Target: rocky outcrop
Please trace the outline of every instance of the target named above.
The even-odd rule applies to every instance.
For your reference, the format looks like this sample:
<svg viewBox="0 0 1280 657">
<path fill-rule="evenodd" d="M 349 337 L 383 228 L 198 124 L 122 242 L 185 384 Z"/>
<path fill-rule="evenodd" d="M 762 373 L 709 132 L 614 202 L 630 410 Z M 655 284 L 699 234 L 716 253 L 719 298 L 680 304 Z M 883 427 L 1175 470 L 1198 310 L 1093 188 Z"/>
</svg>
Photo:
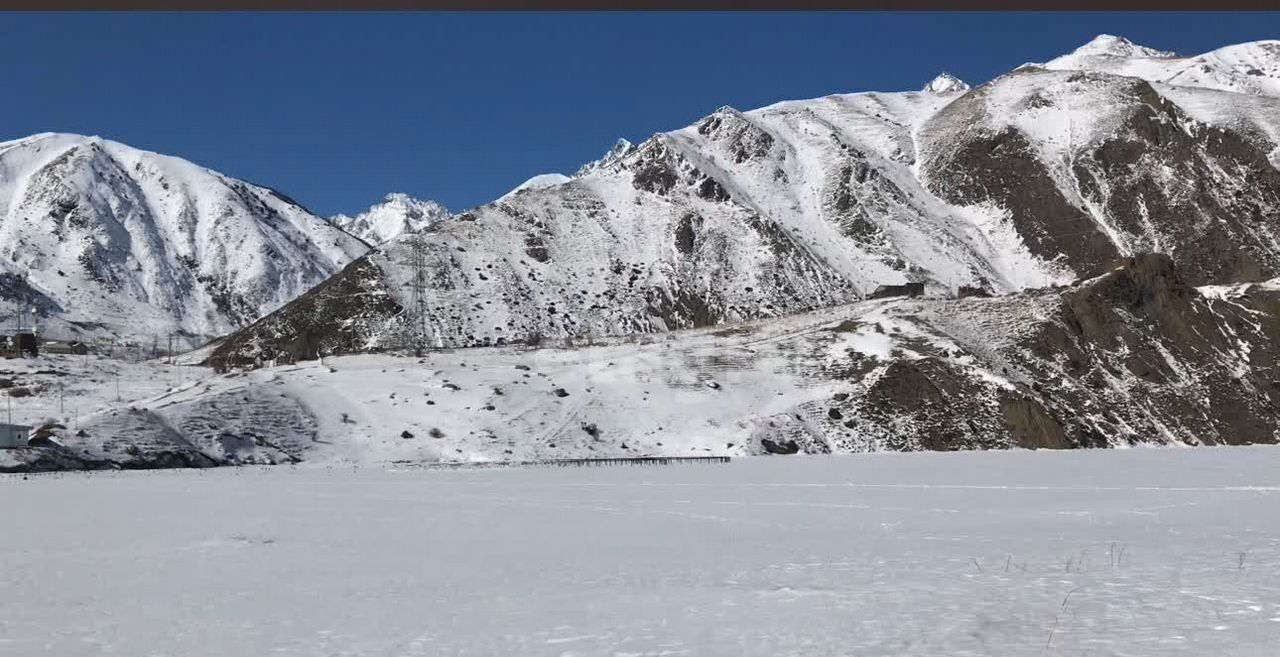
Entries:
<svg viewBox="0 0 1280 657">
<path fill-rule="evenodd" d="M 207 358 L 207 363 L 221 372 L 233 367 L 260 365 L 265 361 L 293 362 L 317 358 L 325 354 L 350 353 L 371 349 L 368 343 L 372 325 L 383 336 L 389 335 L 386 318 L 404 322 L 403 310 L 387 287 L 382 270 L 367 256 L 350 264 L 339 273 L 306 293 L 294 302 L 220 341 Z M 389 346 L 412 347 L 412 341 L 396 342 L 394 338 L 384 338 Z"/>
<path fill-rule="evenodd" d="M 1081 277 L 1104 272 L 1123 255 L 1158 250 L 1175 257 L 1190 282 L 1201 284 L 1265 279 L 1280 273 L 1280 231 L 1275 218 L 1280 205 L 1280 173 L 1268 160 L 1267 149 L 1275 146 L 1248 139 L 1231 128 L 1198 121 L 1143 80 L 1090 73 L 1047 71 L 1031 68 L 1011 73 L 965 95 L 935 115 L 924 130 L 928 188 L 953 204 L 1000 207 L 1030 253 L 1042 260 L 1060 262 Z"/>
<path fill-rule="evenodd" d="M 1187 444 L 1244 444 L 1275 441 L 1280 434 L 1280 387 L 1270 365 L 1280 354 L 1280 317 L 1273 308 L 1280 294 L 1273 286 L 1241 287 L 1220 295 L 1205 295 L 1185 282 L 1168 256 L 1152 255 L 1130 259 L 1110 273 L 1065 295 L 1057 318 L 1024 343 L 1025 352 L 1037 359 L 1024 361 L 1041 381 L 1052 408 L 1076 434 L 1120 437 L 1131 442 L 1171 442 Z"/>
<path fill-rule="evenodd" d="M 1060 291 L 1043 291 L 999 299 L 968 299 L 912 308 L 901 317 L 928 329 L 928 339 L 907 340 L 903 346 L 917 352 L 916 357 L 899 356 L 869 367 L 841 403 L 832 403 L 841 424 L 851 431 L 849 449 L 870 439 L 876 449 L 958 449 L 1004 447 L 1057 448 L 1156 443 L 1193 445 L 1271 443 L 1280 440 L 1280 381 L 1270 367 L 1280 355 L 1280 287 L 1274 283 L 1200 289 L 1188 285 L 1167 255 L 1149 254 L 1127 259 L 1107 274 Z"/>
<path fill-rule="evenodd" d="M 1073 172 L 1086 201 L 1102 209 L 1113 230 L 1123 234 L 1129 250 L 1162 250 L 1175 259 L 1191 283 L 1200 284 L 1265 280 L 1280 273 L 1280 227 L 1276 220 L 1276 209 L 1280 207 L 1280 172 L 1268 161 L 1268 154 L 1253 142 L 1231 130 L 1197 122 L 1144 83 L 1137 83 L 1140 102 L 1117 136 L 1104 141 L 1073 165 Z"/>
</svg>

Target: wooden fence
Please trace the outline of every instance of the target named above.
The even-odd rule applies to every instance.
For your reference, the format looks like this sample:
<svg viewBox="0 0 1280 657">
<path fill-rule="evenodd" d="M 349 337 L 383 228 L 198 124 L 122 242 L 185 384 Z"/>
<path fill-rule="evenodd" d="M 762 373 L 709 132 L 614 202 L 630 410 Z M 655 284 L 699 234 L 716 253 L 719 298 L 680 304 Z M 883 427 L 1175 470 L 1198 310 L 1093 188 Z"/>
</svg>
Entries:
<svg viewBox="0 0 1280 657">
<path fill-rule="evenodd" d="M 541 466 L 546 467 L 598 467 L 621 466 L 650 466 L 661 465 L 727 463 L 732 459 L 728 456 L 651 456 L 642 457 L 588 458 L 552 459 L 529 461 L 489 462 L 449 462 L 427 463 L 399 461 L 393 463 L 398 466 L 407 466 L 413 468 L 436 469 L 473 469 Z"/>
</svg>

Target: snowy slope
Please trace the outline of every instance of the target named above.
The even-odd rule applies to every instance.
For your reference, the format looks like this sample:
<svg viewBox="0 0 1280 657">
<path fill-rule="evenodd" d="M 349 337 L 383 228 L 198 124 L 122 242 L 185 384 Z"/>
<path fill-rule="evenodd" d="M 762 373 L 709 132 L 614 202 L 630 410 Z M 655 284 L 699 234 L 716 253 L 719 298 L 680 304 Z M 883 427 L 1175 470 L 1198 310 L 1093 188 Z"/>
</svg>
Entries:
<svg viewBox="0 0 1280 657">
<path fill-rule="evenodd" d="M 1246 94 L 1280 97 L 1280 41 L 1268 40 L 1227 46 L 1198 56 L 1182 57 L 1172 53 L 1139 46 L 1121 37 L 1101 35 L 1073 52 L 1043 64 L 1044 68 L 1059 70 L 1087 70 L 1136 77 L 1149 81 L 1181 86 L 1228 91 Z"/>
<path fill-rule="evenodd" d="M 547 174 L 540 174 L 530 178 L 497 200 L 501 201 L 506 200 L 526 190 L 541 189 L 570 182 L 571 178 L 562 174 L 556 173 L 551 173 Z"/>
<path fill-rule="evenodd" d="M 144 467 L 281 462 L 346 463 L 522 461 L 600 456 L 756 454 L 779 449 L 819 453 L 1012 448 L 1122 447 L 1137 444 L 1195 445 L 1273 443 L 1280 439 L 1279 394 L 1271 367 L 1280 357 L 1280 282 L 1197 289 L 1186 284 L 1166 256 L 1132 258 L 1110 273 L 1072 286 L 989 298 L 866 301 L 807 314 L 561 348 L 500 347 L 433 352 L 422 357 L 386 354 L 344 356 L 293 364 L 274 364 L 183 383 L 184 369 L 157 371 L 172 387 L 153 397 L 156 381 L 124 387 L 130 403 L 99 408 L 78 391 L 79 405 L 100 410 L 62 423 L 81 430 L 60 432 L 67 458 L 86 467 Z M 46 418 L 59 377 L 46 366 L 31 365 L 13 376 L 43 399 L 19 416 L 22 421 Z"/>
<path fill-rule="evenodd" d="M 177 332 L 187 344 L 232 330 L 288 302 L 366 251 L 367 246 L 272 190 L 239 181 L 179 159 L 139 150 L 101 138 L 64 134 L 43 134 L 0 144 L 0 321 L 9 323 L 19 304 L 36 307 L 48 335 L 67 338 L 103 335 L 145 340 Z"/>
<path fill-rule="evenodd" d="M 341 214 L 332 217 L 331 221 L 340 228 L 372 245 L 383 244 L 403 234 L 418 232 L 437 222 L 447 219 L 451 214 L 449 210 L 435 201 L 417 199 L 403 193 L 391 193 L 380 202 L 354 217 Z"/>
<path fill-rule="evenodd" d="M 638 146 L 622 141 L 567 182 L 522 190 L 427 228 L 424 280 L 428 343 L 450 347 L 650 332 L 780 316 L 854 301 L 885 285 L 921 282 L 929 295 L 954 295 L 961 286 L 1001 294 L 1098 276 L 1124 257 L 1154 251 L 1170 253 L 1195 285 L 1261 280 L 1280 274 L 1280 172 L 1277 168 L 1280 98 L 1157 82 L 1105 72 L 1023 67 L 975 88 L 943 73 L 919 92 L 846 94 L 777 104 L 745 113 L 725 106 L 687 128 L 656 135 Z M 335 324 L 359 334 L 330 335 L 288 308 L 229 340 L 248 359 L 263 350 L 296 352 L 299 326 L 308 326 L 308 348 L 388 347 L 405 344 L 406 309 L 413 304 L 410 245 L 402 241 L 389 243 L 371 255 L 358 283 L 389 313 L 353 302 Z M 1061 68 L 1102 59 L 1129 62 L 1165 61 L 1166 54 L 1105 38 L 1052 65 Z M 1262 43 L 1236 47 L 1262 56 L 1271 51 Z"/>
</svg>

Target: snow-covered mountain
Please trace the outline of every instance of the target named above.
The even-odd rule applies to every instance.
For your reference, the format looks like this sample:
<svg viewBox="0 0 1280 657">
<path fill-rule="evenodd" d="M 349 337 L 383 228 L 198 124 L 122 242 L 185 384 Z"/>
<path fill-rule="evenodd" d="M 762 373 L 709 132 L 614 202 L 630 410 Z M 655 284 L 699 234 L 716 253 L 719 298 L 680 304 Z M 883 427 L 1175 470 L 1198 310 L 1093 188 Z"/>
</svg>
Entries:
<svg viewBox="0 0 1280 657">
<path fill-rule="evenodd" d="M 370 244 L 380 245 L 407 233 L 415 233 L 452 216 L 448 209 L 435 201 L 418 199 L 402 193 L 390 193 L 380 202 L 354 217 L 340 214 L 330 218 L 334 224 Z"/>
<path fill-rule="evenodd" d="M 748 112 L 723 107 L 692 125 L 633 145 L 623 140 L 571 177 L 539 177 L 491 203 L 414 227 L 402 221 L 411 199 L 390 196 L 383 224 L 399 234 L 279 309 L 192 357 L 226 374 L 185 383 L 185 371 L 152 363 L 132 375 L 138 392 L 127 410 L 101 393 L 108 371 L 88 363 L 69 394 L 93 405 L 68 431 L 60 402 L 71 358 L 54 368 L 23 362 L 0 381 L 30 397 L 18 419 L 39 424 L 47 445 L 4 453 L 0 470 L 318 462 L 534 461 L 568 457 L 1121 446 L 1140 443 L 1199 445 L 1280 442 L 1280 387 L 1273 366 L 1280 355 L 1280 98 L 1269 93 L 1280 69 L 1266 43 L 1237 46 L 1186 59 L 1111 37 L 1104 37 L 1047 65 L 1025 65 L 975 88 L 945 73 L 914 92 L 849 94 L 778 104 Z M 90 194 L 44 224 L 62 232 L 80 225 L 76 207 L 125 207 Z M 927 298 L 878 298 L 877 286 L 919 283 Z M 82 166 L 97 177 L 84 190 L 113 189 L 111 171 Z M 1227 63 L 1246 59 L 1250 86 L 1231 81 Z M 405 357 L 407 347 L 484 347 Z M 1191 61 L 1206 62 L 1196 75 L 1161 73 Z M 293 361 L 370 351 L 331 359 L 311 368 Z"/>
<path fill-rule="evenodd" d="M 1280 95 L 1280 40 L 1259 41 L 1227 46 L 1198 56 L 1183 57 L 1171 52 L 1157 50 L 1137 45 L 1120 36 L 1100 35 L 1092 41 L 1071 53 L 1052 60 L 1040 66 L 1055 70 L 1086 70 L 1135 77 L 1149 81 L 1173 85 L 1276 97 Z"/>
<path fill-rule="evenodd" d="M 942 73 L 929 82 L 922 90 L 926 92 L 936 94 L 947 94 L 967 91 L 970 87 L 967 83 L 948 73 Z"/>
<path fill-rule="evenodd" d="M 113 336 L 166 344 L 168 334 L 178 334 L 180 345 L 231 331 L 285 304 L 363 254 L 369 247 L 277 192 L 214 172 L 180 159 L 147 152 L 101 138 L 66 134 L 42 134 L 0 144 L 0 320 L 9 326 L 19 308 L 35 307 L 42 326 L 51 337 Z"/>
<path fill-rule="evenodd" d="M 1280 125 L 1280 98 L 1259 94 L 1280 78 L 1280 56 L 1268 42 L 1226 48 L 1191 60 L 1220 64 L 1249 58 L 1248 86 L 1224 90 L 1225 68 L 1207 77 L 1165 76 L 1177 85 L 1109 71 L 1147 71 L 1176 57 L 1104 36 L 1077 52 L 1043 66 L 1025 65 L 976 88 L 942 75 L 919 92 L 846 94 L 777 104 L 745 113 L 725 106 L 689 127 L 655 136 L 636 147 L 624 141 L 566 182 L 513 194 L 426 229 L 424 283 L 428 341 L 447 347 L 659 331 L 787 315 L 854 301 L 882 286 L 918 282 L 932 295 L 950 295 L 963 288 L 1000 294 L 1099 276 L 1126 256 L 1153 251 L 1169 253 L 1193 285 L 1261 280 L 1280 273 L 1280 173 L 1275 166 Z M 322 291 L 294 308 L 327 309 L 320 314 L 284 309 L 229 339 L 223 355 L 384 348 L 405 343 L 412 297 L 409 244 L 402 239 L 383 246 L 327 289 L 362 294 L 332 304 Z"/>
</svg>

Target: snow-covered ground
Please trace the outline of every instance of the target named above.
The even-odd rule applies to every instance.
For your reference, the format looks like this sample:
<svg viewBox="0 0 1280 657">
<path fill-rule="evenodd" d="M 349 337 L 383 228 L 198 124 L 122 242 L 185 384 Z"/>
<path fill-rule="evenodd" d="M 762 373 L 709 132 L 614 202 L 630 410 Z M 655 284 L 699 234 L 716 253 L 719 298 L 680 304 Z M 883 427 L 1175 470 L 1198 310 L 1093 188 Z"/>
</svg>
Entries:
<svg viewBox="0 0 1280 657">
<path fill-rule="evenodd" d="M 169 391 L 185 389 L 210 376 L 212 372 L 209 368 L 192 365 L 168 364 L 167 359 L 133 360 L 95 355 L 43 354 L 37 358 L 0 358 L 0 388 L 5 388 L 6 406 L 0 406 L 0 421 L 31 425 L 39 425 L 48 421 L 55 421 L 71 427 L 84 417 L 125 407 L 136 400 L 151 398 Z M 8 382 L 27 391 L 29 396 L 8 397 Z"/>
<path fill-rule="evenodd" d="M 749 458 L 722 465 L 452 470 L 289 467 L 0 477 L 5 532 L 0 547 L 0 653 L 7 657 L 103 655 L 278 656 L 540 655 L 925 655 L 1258 656 L 1280 655 L 1280 449 L 1261 447 Z"/>
<path fill-rule="evenodd" d="M 103 458 L 120 459 L 99 449 L 102 442 L 147 443 L 126 407 L 154 412 L 149 430 L 166 435 L 173 426 L 183 431 L 182 439 L 208 448 L 209 455 L 240 463 L 249 456 L 227 454 L 215 443 L 219 435 L 259 435 L 274 443 L 299 447 L 292 455 L 311 463 L 339 465 L 438 462 L 528 461 L 608 456 L 760 454 L 764 437 L 781 443 L 808 425 L 847 438 L 851 450 L 889 450 L 873 426 L 846 427 L 830 418 L 829 401 L 857 395 L 857 384 L 844 377 L 854 359 L 916 356 L 914 351 L 959 350 L 953 341 L 929 332 L 897 311 L 911 302 L 889 299 L 778 319 L 675 332 L 633 341 L 621 338 L 570 348 L 503 347 L 435 352 L 421 358 L 383 354 L 352 355 L 220 375 L 195 366 L 165 366 L 160 361 L 121 366 L 122 402 L 115 402 L 113 363 L 85 360 L 95 367 L 77 392 L 79 417 L 59 416 L 72 433 L 85 428 L 88 436 L 63 435 L 65 445 Z M 43 421 L 57 401 L 56 380 L 50 380 L 14 419 L 33 424 Z M 36 372 L 50 367 L 39 360 L 15 361 Z M 970 356 L 949 359 L 958 367 L 980 367 Z M 81 361 L 69 360 L 62 366 L 78 374 Z"/>
</svg>

